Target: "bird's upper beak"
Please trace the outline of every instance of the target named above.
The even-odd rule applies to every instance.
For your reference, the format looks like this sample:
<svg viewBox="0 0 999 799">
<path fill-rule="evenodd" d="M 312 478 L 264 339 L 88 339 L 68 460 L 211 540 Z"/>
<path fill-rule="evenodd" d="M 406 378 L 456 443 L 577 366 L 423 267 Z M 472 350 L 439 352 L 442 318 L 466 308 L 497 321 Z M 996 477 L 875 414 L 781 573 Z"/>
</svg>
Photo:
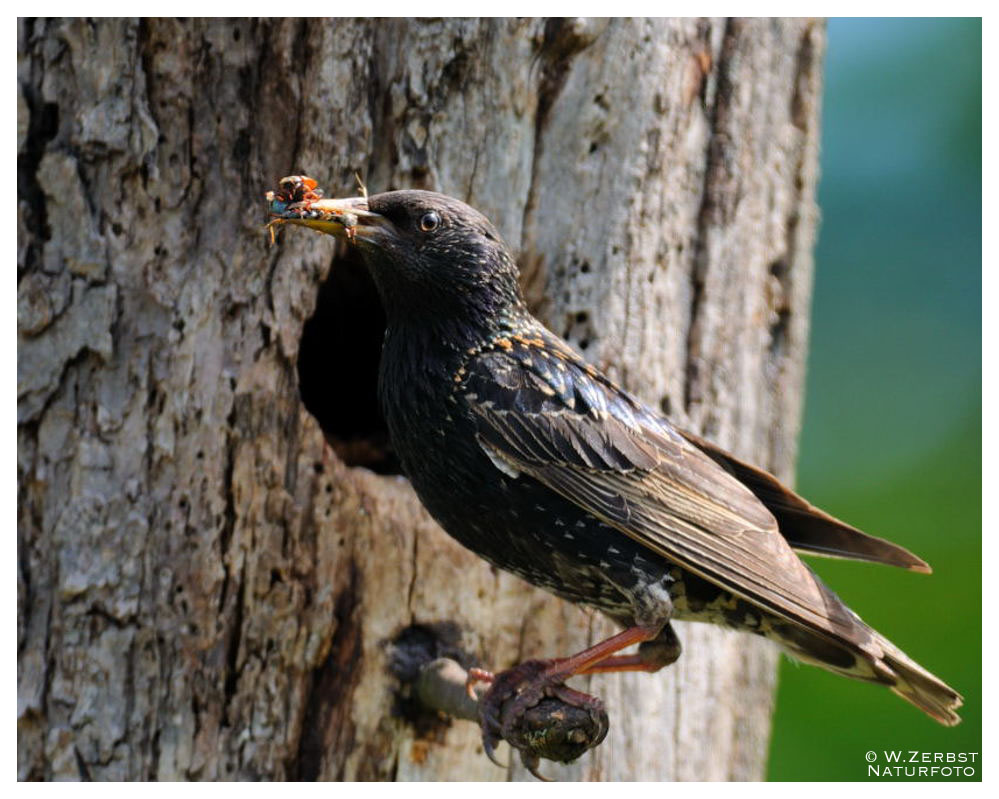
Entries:
<svg viewBox="0 0 999 799">
<path fill-rule="evenodd" d="M 293 224 L 308 227 L 320 232 L 353 242 L 377 242 L 391 231 L 392 225 L 386 218 L 369 210 L 367 197 L 356 197 L 336 199 L 325 199 L 288 203 L 269 197 L 271 204 L 272 225 Z"/>
</svg>

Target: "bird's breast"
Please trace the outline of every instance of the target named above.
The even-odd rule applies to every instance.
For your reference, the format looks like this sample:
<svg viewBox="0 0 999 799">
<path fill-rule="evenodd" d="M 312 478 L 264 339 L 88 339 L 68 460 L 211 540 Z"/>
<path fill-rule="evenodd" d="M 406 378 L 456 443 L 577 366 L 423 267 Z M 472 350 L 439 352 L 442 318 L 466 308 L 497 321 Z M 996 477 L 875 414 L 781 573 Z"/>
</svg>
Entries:
<svg viewBox="0 0 999 799">
<path fill-rule="evenodd" d="M 527 475 L 514 476 L 498 467 L 478 443 L 473 419 L 456 403 L 414 385 L 406 394 L 397 393 L 386 399 L 385 408 L 393 444 L 406 474 L 427 510 L 453 538 L 491 563 L 565 599 L 599 608 L 625 623 L 631 618 L 633 593 L 640 585 L 662 581 L 667 564 L 648 550 Z"/>
</svg>

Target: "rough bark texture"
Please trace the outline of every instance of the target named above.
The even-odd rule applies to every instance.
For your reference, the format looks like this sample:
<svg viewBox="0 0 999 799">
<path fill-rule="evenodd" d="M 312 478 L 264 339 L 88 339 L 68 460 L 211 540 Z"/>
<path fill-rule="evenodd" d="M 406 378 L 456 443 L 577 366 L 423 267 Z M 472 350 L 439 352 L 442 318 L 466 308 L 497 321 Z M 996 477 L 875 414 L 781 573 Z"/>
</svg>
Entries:
<svg viewBox="0 0 999 799">
<path fill-rule="evenodd" d="M 496 669 L 528 656 L 564 655 L 611 631 L 609 624 L 495 571 L 455 544 L 426 516 L 404 478 L 355 467 L 324 451 L 323 434 L 298 397 L 298 344 L 335 256 L 332 240 L 286 230 L 276 248 L 266 242 L 262 193 L 287 173 L 312 174 L 330 191 L 349 192 L 355 170 L 376 190 L 429 187 L 463 198 L 492 217 L 518 255 L 532 305 L 549 325 L 643 398 L 738 454 L 792 477 L 810 293 L 822 25 L 800 20 L 129 21 L 20 21 L 18 45 L 18 776 L 43 779 L 521 779 L 522 768 L 497 769 L 479 753 L 477 728 L 468 722 L 415 724 L 390 667 L 410 645 L 451 648 Z M 612 729 L 603 746 L 570 767 L 547 766 L 550 776 L 585 779 L 756 779 L 764 774 L 776 655 L 765 642 L 700 626 L 679 625 L 685 656 L 664 674 L 594 677 L 589 687 L 607 701 Z M 349 337 L 324 347 L 325 375 L 337 397 L 356 393 Z"/>
</svg>

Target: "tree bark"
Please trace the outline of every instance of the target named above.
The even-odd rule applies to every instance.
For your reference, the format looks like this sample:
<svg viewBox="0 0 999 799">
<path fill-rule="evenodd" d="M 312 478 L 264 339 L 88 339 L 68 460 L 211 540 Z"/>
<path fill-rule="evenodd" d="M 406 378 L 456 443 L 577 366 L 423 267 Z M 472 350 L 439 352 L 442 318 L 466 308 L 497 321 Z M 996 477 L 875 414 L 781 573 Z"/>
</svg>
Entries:
<svg viewBox="0 0 999 799">
<path fill-rule="evenodd" d="M 327 275 L 360 274 L 328 239 L 286 230 L 268 247 L 262 194 L 286 173 L 310 174 L 332 193 L 351 192 L 354 171 L 372 188 L 428 187 L 462 198 L 491 217 L 517 254 L 532 308 L 599 367 L 683 424 L 789 480 L 794 459 L 809 311 L 823 27 L 805 20 L 21 21 L 18 38 L 18 754 L 21 779 L 522 779 L 519 762 L 502 771 L 481 755 L 476 725 L 420 714 L 400 680 L 415 660 L 445 653 L 498 670 L 526 657 L 564 655 L 610 633 L 611 624 L 496 571 L 453 542 L 432 522 L 390 460 L 351 455 L 361 447 L 385 454 L 370 407 L 378 314 L 362 281 L 356 307 L 338 306 L 308 357 L 299 358 L 305 323 L 316 311 Z M 605 744 L 570 766 L 543 765 L 550 777 L 575 779 L 760 779 L 764 772 L 777 655 L 761 639 L 681 623 L 684 656 L 664 674 L 597 676 L 582 686 L 606 700 L 612 726 Z M 319 397 L 346 443 L 326 452 L 321 428 L 299 396 L 306 374 L 323 377 Z"/>
</svg>

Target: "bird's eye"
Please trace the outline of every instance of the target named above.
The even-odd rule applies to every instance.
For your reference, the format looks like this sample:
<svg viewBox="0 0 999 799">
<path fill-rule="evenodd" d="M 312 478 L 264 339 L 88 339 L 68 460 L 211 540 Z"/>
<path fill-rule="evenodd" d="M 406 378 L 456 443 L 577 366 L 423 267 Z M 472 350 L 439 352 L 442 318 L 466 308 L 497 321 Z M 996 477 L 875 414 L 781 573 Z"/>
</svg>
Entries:
<svg viewBox="0 0 999 799">
<path fill-rule="evenodd" d="M 420 227 L 422 231 L 427 232 L 433 231 L 439 226 L 440 218 L 436 212 L 428 212 L 421 217 L 420 222 Z"/>
</svg>

